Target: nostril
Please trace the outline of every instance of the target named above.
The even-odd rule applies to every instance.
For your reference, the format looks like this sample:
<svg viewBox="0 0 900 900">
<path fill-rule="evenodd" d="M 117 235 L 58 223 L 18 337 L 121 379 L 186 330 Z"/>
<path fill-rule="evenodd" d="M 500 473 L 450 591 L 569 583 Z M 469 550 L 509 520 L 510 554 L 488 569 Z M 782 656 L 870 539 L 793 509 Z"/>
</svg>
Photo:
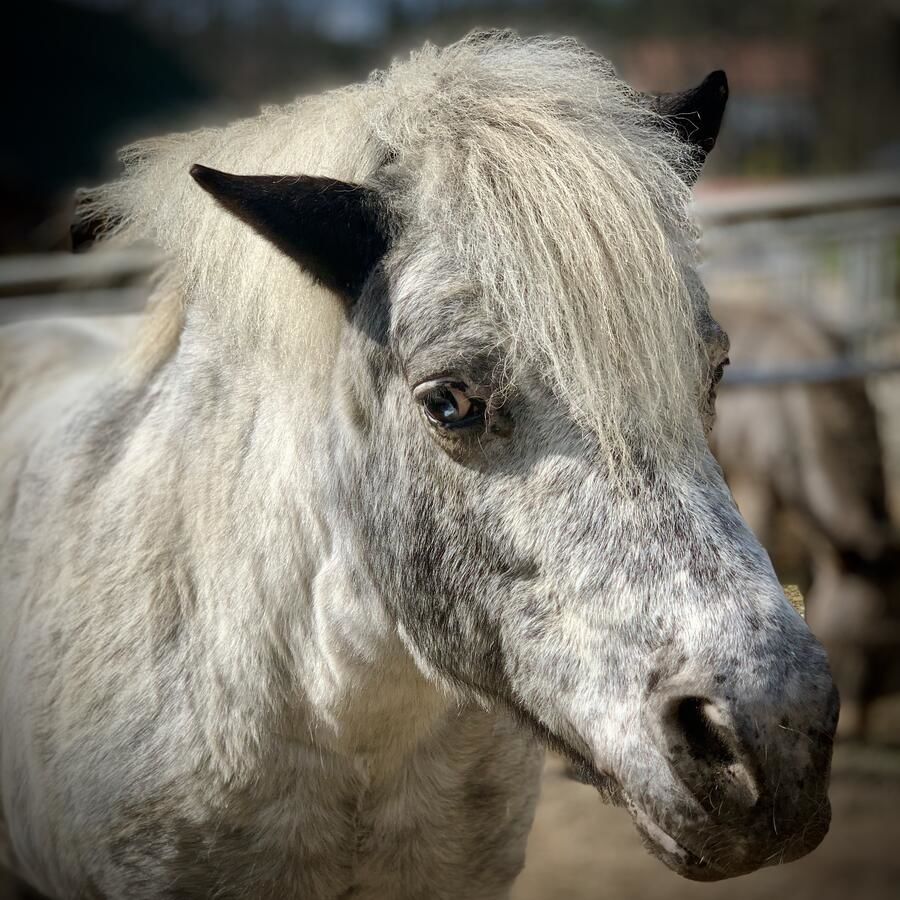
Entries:
<svg viewBox="0 0 900 900">
<path fill-rule="evenodd" d="M 752 759 L 745 751 L 727 712 L 709 698 L 691 696 L 668 698 L 663 713 L 664 732 L 670 761 L 675 773 L 706 810 L 718 816 L 750 811 L 756 806 L 760 796 L 759 785 Z"/>
<path fill-rule="evenodd" d="M 684 740 L 684 749 L 693 760 L 716 768 L 730 766 L 738 762 L 738 757 L 728 732 L 724 726 L 718 708 L 706 698 L 694 697 L 686 697 L 675 701 L 671 714 L 670 726 L 675 732 L 671 737 Z"/>
</svg>

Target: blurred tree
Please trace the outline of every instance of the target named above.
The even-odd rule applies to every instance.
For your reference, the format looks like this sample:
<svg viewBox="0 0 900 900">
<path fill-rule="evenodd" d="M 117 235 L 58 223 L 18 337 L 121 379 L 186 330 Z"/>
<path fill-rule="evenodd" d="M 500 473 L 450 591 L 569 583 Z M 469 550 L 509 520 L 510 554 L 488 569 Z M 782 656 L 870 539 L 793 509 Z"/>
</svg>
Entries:
<svg viewBox="0 0 900 900">
<path fill-rule="evenodd" d="M 865 0 L 849 3 L 839 0 L 822 0 L 814 27 L 814 45 L 819 55 L 821 74 L 818 103 L 821 120 L 819 151 L 819 166 L 826 169 L 840 169 L 867 163 L 900 168 L 900 117 L 896 114 L 900 104 L 900 4 L 895 0 Z"/>
<path fill-rule="evenodd" d="M 645 88 L 678 89 L 716 66 L 728 67 L 734 75 L 731 120 L 713 162 L 715 172 L 769 174 L 848 170 L 875 163 L 900 163 L 900 119 L 892 113 L 900 104 L 900 0 L 754 0 L 753 4 L 712 0 L 296 0 L 31 0 L 9 5 L 0 37 L 0 65 L 5 67 L 14 140 L 0 143 L 0 245 L 28 244 L 52 197 L 74 182 L 99 179 L 114 163 L 113 147 L 140 132 L 168 127 L 187 110 L 203 102 L 205 119 L 252 113 L 261 101 L 278 101 L 331 84 L 356 80 L 427 37 L 443 44 L 474 27 L 514 27 L 525 33 L 574 34 L 614 60 Z M 12 207 L 33 208 L 14 228 L 19 238 L 2 235 Z M 638 47 L 645 51 L 642 64 L 632 66 Z M 807 71 L 799 80 L 790 72 Z"/>
<path fill-rule="evenodd" d="M 59 200 L 76 182 L 98 178 L 115 161 L 110 149 L 133 137 L 137 127 L 151 127 L 207 100 L 211 92 L 178 58 L 121 15 L 51 0 L 31 0 L 6 7 L 0 37 L 0 61 L 3 83 L 7 85 L 5 116 L 8 137 L 0 143 L 0 247 L 23 249 L 51 245 L 63 234 L 48 219 Z M 50 231 L 40 232 L 44 222 Z"/>
</svg>

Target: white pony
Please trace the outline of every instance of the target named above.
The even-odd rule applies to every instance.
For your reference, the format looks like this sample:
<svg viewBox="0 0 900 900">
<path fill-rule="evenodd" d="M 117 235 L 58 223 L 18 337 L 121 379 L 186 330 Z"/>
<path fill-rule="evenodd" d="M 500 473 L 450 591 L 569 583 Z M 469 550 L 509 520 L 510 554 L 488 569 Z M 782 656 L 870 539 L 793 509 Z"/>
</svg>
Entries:
<svg viewBox="0 0 900 900">
<path fill-rule="evenodd" d="M 169 254 L 155 297 L 140 324 L 48 322 L 15 326 L 2 333 L 0 493 L 0 861 L 49 898 L 503 898 L 521 867 L 546 744 L 566 753 L 605 795 L 627 807 L 652 851 L 689 878 L 724 878 L 809 852 L 828 830 L 827 782 L 837 702 L 823 652 L 784 597 L 765 554 L 739 517 L 704 441 L 727 348 L 694 272 L 689 186 L 717 134 L 728 90 L 721 72 L 684 94 L 651 99 L 627 89 L 603 61 L 569 41 L 521 40 L 507 33 L 473 36 L 442 51 L 428 47 L 363 84 L 265 111 L 255 119 L 130 147 L 125 178 L 104 190 L 90 214 L 109 217 L 112 240 L 151 239 Z"/>
</svg>

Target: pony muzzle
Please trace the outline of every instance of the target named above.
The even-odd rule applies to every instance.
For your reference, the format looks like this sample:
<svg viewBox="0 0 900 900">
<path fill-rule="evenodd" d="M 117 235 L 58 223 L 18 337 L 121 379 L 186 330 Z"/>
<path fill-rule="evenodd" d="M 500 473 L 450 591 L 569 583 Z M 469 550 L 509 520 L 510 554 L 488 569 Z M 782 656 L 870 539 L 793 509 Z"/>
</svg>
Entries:
<svg viewBox="0 0 900 900">
<path fill-rule="evenodd" d="M 659 770 L 626 804 L 647 847 L 673 870 L 690 879 L 708 881 L 746 874 L 763 867 L 799 859 L 819 845 L 829 829 L 831 812 L 827 792 L 838 705 L 837 693 L 832 689 L 823 695 L 814 726 L 773 709 L 757 708 L 751 713 L 741 711 L 722 699 L 661 691 L 648 705 L 646 712 L 647 735 L 659 756 Z"/>
</svg>

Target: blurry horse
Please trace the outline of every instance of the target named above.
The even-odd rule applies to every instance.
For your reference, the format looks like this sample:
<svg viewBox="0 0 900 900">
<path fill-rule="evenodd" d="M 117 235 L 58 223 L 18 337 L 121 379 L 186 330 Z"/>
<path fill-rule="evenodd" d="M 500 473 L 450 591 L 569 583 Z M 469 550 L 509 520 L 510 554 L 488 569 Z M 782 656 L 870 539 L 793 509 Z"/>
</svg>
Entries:
<svg viewBox="0 0 900 900">
<path fill-rule="evenodd" d="M 788 383 L 778 386 L 729 386 L 727 378 L 720 389 L 717 420 L 711 441 L 742 514 L 769 551 L 784 580 L 799 580 L 807 583 L 807 619 L 815 634 L 826 644 L 842 697 L 840 732 L 847 737 L 864 736 L 868 703 L 884 692 L 900 689 L 900 667 L 895 660 L 900 650 L 900 546 L 888 511 L 882 449 L 875 410 L 862 381 L 849 379 L 820 383 Z M 725 304 L 714 310 L 731 337 L 731 358 L 742 367 L 761 370 L 830 362 L 845 356 L 848 348 L 840 337 L 810 316 L 765 306 Z"/>
<path fill-rule="evenodd" d="M 606 62 L 572 43 L 491 34 L 424 51 L 359 85 L 265 111 L 256 119 L 141 144 L 126 153 L 127 175 L 103 191 L 93 212 L 119 222 L 112 240 L 151 239 L 170 255 L 148 314 L 125 338 L 101 324 L 39 323 L 14 327 L 0 338 L 3 366 L 0 462 L 0 853 L 3 863 L 50 897 L 504 898 L 524 859 L 546 745 L 564 751 L 605 795 L 627 807 L 649 847 L 672 868 L 694 879 L 719 879 L 804 855 L 820 842 L 829 824 L 827 787 L 837 701 L 823 650 L 786 600 L 764 551 L 740 517 L 705 441 L 727 343 L 695 272 L 689 186 L 716 138 L 728 89 L 720 72 L 692 91 L 651 99 L 625 87 Z"/>
</svg>

